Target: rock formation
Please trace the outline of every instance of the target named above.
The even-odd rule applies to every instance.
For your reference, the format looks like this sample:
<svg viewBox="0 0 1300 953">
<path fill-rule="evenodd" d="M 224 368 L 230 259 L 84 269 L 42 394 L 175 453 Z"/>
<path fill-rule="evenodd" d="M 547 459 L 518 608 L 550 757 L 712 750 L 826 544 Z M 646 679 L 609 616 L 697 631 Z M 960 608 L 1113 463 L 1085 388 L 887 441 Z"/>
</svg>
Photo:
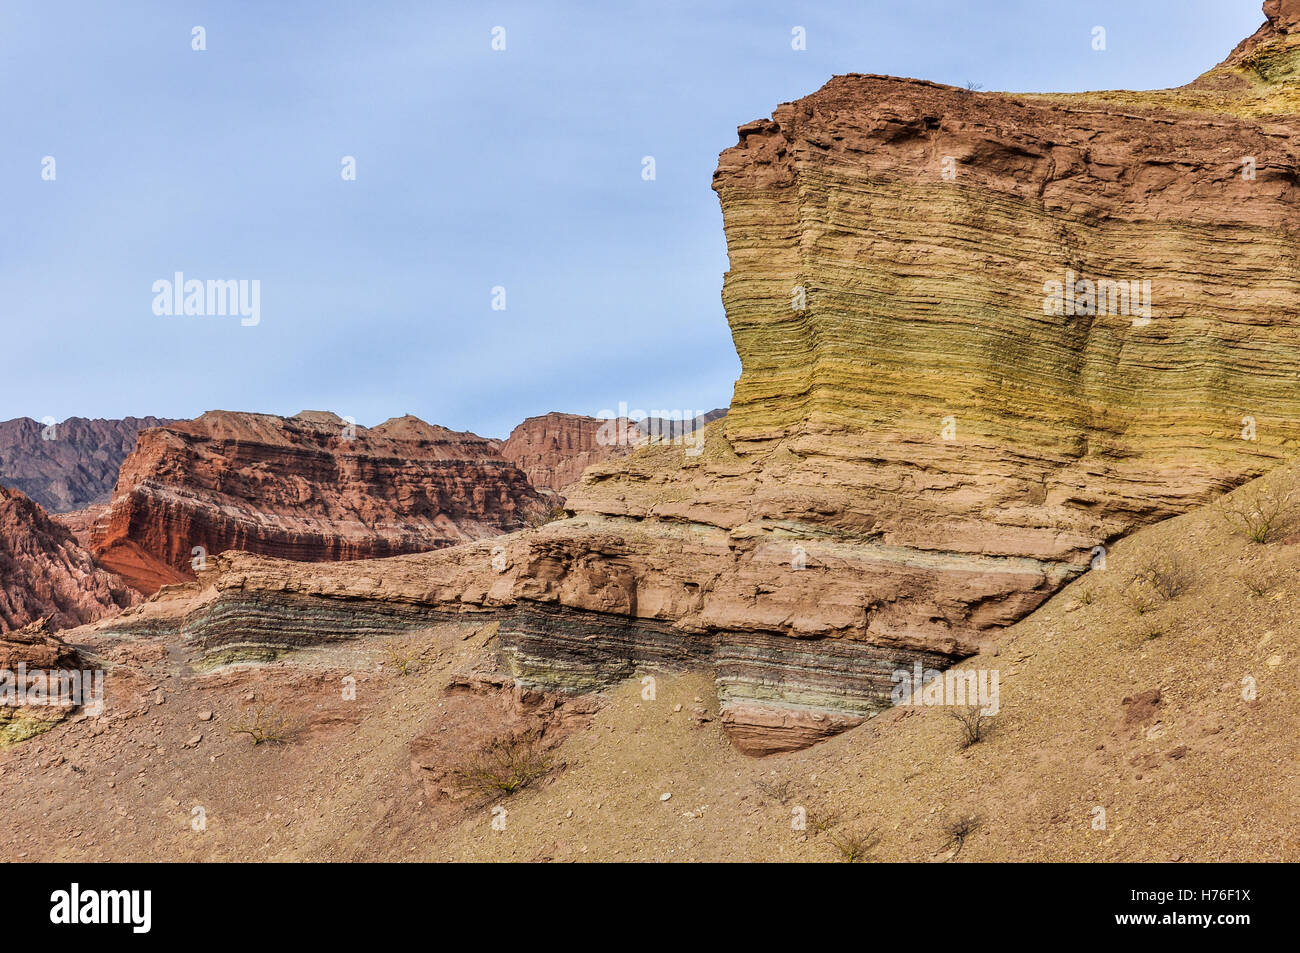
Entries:
<svg viewBox="0 0 1300 953">
<path fill-rule="evenodd" d="M 51 514 L 66 512 L 109 501 L 122 462 L 134 447 L 140 430 L 167 424 L 172 421 L 153 417 L 112 420 L 73 417 L 49 427 L 27 417 L 0 422 L 0 483 L 19 489 Z"/>
<path fill-rule="evenodd" d="M 69 672 L 80 668 L 81 662 L 78 653 L 50 630 L 50 618 L 42 618 L 6 633 L 0 628 L 0 750 L 42 733 L 65 719 L 77 706 L 73 698 L 63 699 L 58 696 L 63 684 L 51 677 L 56 671 Z M 85 685 L 84 703 L 94 705 L 93 685 Z M 79 675 L 78 689 L 84 688 Z M 33 704 L 33 694 L 41 700 Z"/>
<path fill-rule="evenodd" d="M 377 563 L 317 568 L 240 556 L 221 561 L 215 585 L 184 621 L 200 644 L 353 637 L 471 611 L 499 618 L 502 659 L 522 686 L 584 691 L 653 666 L 713 665 L 731 737 L 753 754 L 795 748 L 859 722 L 887 704 L 897 671 L 944 666 L 969 655 L 1089 566 L 1104 569 L 1104 545 L 1140 526 L 1181 513 L 1279 464 L 1300 438 L 1300 236 L 1291 220 L 1300 195 L 1300 167 L 1293 146 L 1300 122 L 1300 0 L 1268 4 L 1269 23 L 1219 67 L 1180 90 L 1053 95 L 986 94 L 914 80 L 852 74 L 743 127 L 714 174 L 731 261 L 722 296 L 743 368 L 728 417 L 707 427 L 702 445 L 658 444 L 589 467 L 565 504 L 574 517 L 493 541 Z"/>
<path fill-rule="evenodd" d="M 588 466 L 627 453 L 644 442 L 644 437 L 632 422 L 626 419 L 605 420 L 573 414 L 554 413 L 528 418 L 516 427 L 502 446 L 501 455 L 518 466 L 535 486 L 561 492 L 577 480 Z"/>
<path fill-rule="evenodd" d="M 90 555 L 78 545 L 69 530 L 52 520 L 38 505 L 19 491 L 0 486 L 0 634 L 21 628 L 37 620 L 46 619 L 56 630 L 93 621 L 139 601 L 139 596 L 130 590 L 120 579 L 96 567 Z"/>
<path fill-rule="evenodd" d="M 719 408 L 686 421 L 650 416 L 634 420 L 625 417 L 608 419 L 554 412 L 527 419 L 515 428 L 502 446 L 502 455 L 519 466 L 537 489 L 545 488 L 561 493 L 578 480 L 588 466 L 630 453 L 635 448 L 650 442 L 681 440 L 726 415 L 726 411 Z"/>
<path fill-rule="evenodd" d="M 305 412 L 291 418 L 217 411 L 191 421 L 142 432 L 136 448 L 123 465 L 110 509 L 91 530 L 95 558 L 145 591 L 192 576 L 194 562 L 231 548 L 306 561 L 361 559 L 428 550 L 521 528 L 545 506 L 520 469 L 503 459 L 489 440 L 427 424 L 413 417 L 396 418 L 372 429 L 351 425 L 330 413 Z"/>
</svg>

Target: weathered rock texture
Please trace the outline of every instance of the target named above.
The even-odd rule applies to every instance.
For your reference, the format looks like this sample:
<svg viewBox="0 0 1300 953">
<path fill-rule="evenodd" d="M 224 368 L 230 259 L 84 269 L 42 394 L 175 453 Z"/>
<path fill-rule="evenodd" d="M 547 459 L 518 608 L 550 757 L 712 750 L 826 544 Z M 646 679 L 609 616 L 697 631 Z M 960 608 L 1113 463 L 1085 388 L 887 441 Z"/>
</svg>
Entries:
<svg viewBox="0 0 1300 953">
<path fill-rule="evenodd" d="M 518 468 L 501 457 L 493 443 L 471 434 L 457 433 L 406 416 L 371 429 L 350 426 L 332 414 L 308 411 L 291 418 L 211 411 L 196 420 L 144 432 L 123 467 L 109 513 L 97 520 L 92 532 L 95 557 L 145 591 L 191 576 L 196 555 L 211 556 L 231 548 L 306 561 L 358 559 L 429 550 L 517 529 L 545 509 L 540 497 Z"/>
<path fill-rule="evenodd" d="M 19 491 L 0 486 L 0 633 L 18 629 L 43 618 L 55 629 L 91 622 L 140 600 L 119 578 L 96 567 L 90 555 L 78 545 L 70 531 L 54 521 L 34 502 Z"/>
<path fill-rule="evenodd" d="M 655 442 L 688 440 L 706 425 L 725 416 L 726 409 L 716 409 L 685 420 L 654 416 L 630 418 L 596 418 L 556 412 L 527 419 L 515 428 L 502 446 L 502 456 L 520 466 L 534 486 L 562 493 L 579 479 L 589 466 L 626 455 L 638 447 Z"/>
<path fill-rule="evenodd" d="M 731 737 L 755 754 L 799 746 L 856 723 L 888 703 L 895 670 L 942 666 L 970 654 L 1087 567 L 1094 547 L 1202 503 L 1283 461 L 1300 439 L 1300 236 L 1293 223 L 1300 191 L 1297 156 L 1300 0 L 1269 5 L 1270 23 L 1221 66 L 1183 90 L 1045 96 L 984 94 L 913 80 L 851 74 L 740 129 L 740 143 L 722 154 L 713 185 L 721 201 L 731 264 L 722 295 L 743 369 L 728 417 L 707 427 L 702 445 L 658 444 L 590 467 L 567 495 L 572 518 L 490 542 L 377 563 L 316 569 L 239 557 L 222 563 L 219 582 L 184 622 L 197 639 L 280 638 L 305 630 L 336 638 L 454 611 L 498 616 L 504 659 L 521 684 L 585 690 L 649 666 L 715 665 Z M 1150 282 L 1150 313 L 1092 313 L 1099 280 Z M 1070 282 L 1070 305 L 1051 308 L 1052 282 Z"/>
<path fill-rule="evenodd" d="M 66 703 L 54 703 L 62 683 L 53 680 L 55 671 L 69 672 L 80 668 L 81 662 L 77 651 L 52 632 L 50 618 L 40 618 L 17 629 L 6 632 L 0 628 L 0 681 L 5 687 L 0 693 L 0 749 L 42 733 L 65 719 L 75 707 L 70 700 Z M 39 690 L 45 702 L 37 704 L 18 704 L 20 692 L 24 701 L 30 701 L 33 693 Z"/>
<path fill-rule="evenodd" d="M 49 427 L 27 417 L 0 422 L 0 483 L 19 489 L 51 514 L 61 513 L 108 501 L 116 483 L 120 465 L 134 447 L 140 430 L 165 425 L 172 421 L 159 418 L 90 419 L 74 417 Z"/>
<path fill-rule="evenodd" d="M 529 418 L 516 427 L 501 447 L 502 456 L 520 467 L 534 486 L 560 492 L 579 479 L 588 466 L 629 452 L 646 441 L 633 423 L 625 418 L 606 420 L 579 415 L 555 412 Z"/>
</svg>

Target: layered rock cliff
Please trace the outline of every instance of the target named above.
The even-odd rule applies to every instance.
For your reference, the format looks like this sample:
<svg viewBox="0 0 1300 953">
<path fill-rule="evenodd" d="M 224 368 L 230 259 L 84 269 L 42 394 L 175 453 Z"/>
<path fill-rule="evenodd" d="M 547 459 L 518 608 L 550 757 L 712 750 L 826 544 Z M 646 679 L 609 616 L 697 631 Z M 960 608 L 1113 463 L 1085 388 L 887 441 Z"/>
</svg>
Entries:
<svg viewBox="0 0 1300 953">
<path fill-rule="evenodd" d="M 291 418 L 211 411 L 196 420 L 143 432 L 136 448 L 123 465 L 111 507 L 92 529 L 95 558 L 147 592 L 191 575 L 196 562 L 231 548 L 306 561 L 362 559 L 429 550 L 520 528 L 546 508 L 519 468 L 502 458 L 493 443 L 471 434 L 457 433 L 406 416 L 371 429 L 351 425 L 332 414 L 308 411 Z"/>
<path fill-rule="evenodd" d="M 45 618 L 55 630 L 94 621 L 140 601 L 139 596 L 125 585 L 123 580 L 96 567 L 90 555 L 78 545 L 70 532 L 50 518 L 40 506 L 20 492 L 0 485 L 0 633 L 16 630 Z"/>
<path fill-rule="evenodd" d="M 634 417 L 598 418 L 555 412 L 527 419 L 515 428 L 501 447 L 502 456 L 518 465 L 526 474 L 534 486 L 562 493 L 578 480 L 589 466 L 626 455 L 638 447 L 653 443 L 689 440 L 708 424 L 725 416 L 726 410 L 716 409 L 700 415 L 680 414 L 675 418 L 650 415 L 638 415 Z"/>
<path fill-rule="evenodd" d="M 74 417 L 48 426 L 26 417 L 0 422 L 0 483 L 17 488 L 52 514 L 78 510 L 93 504 L 107 503 L 113 491 L 121 464 L 131 451 L 141 430 L 172 423 L 161 418 L 90 419 Z"/>
<path fill-rule="evenodd" d="M 524 420 L 513 430 L 501 448 L 502 456 L 519 466 L 534 486 L 560 492 L 577 480 L 588 466 L 629 452 L 646 441 L 633 423 L 625 418 L 606 420 L 574 414 L 553 412 Z"/>
<path fill-rule="evenodd" d="M 722 295 L 743 369 L 728 417 L 707 427 L 704 442 L 658 444 L 590 467 L 567 495 L 572 518 L 505 538 L 392 561 L 320 569 L 241 557 L 222 562 L 217 583 L 184 623 L 199 642 L 353 637 L 465 611 L 499 617 L 503 662 L 521 684 L 583 691 L 653 666 L 714 666 L 731 737 L 754 754 L 796 747 L 858 722 L 887 705 L 897 670 L 942 666 L 969 655 L 1082 571 L 1114 538 L 1207 501 L 1286 459 L 1300 439 L 1300 241 L 1291 220 L 1300 194 L 1300 166 L 1293 148 L 1300 120 L 1300 0 L 1268 4 L 1269 23 L 1221 65 L 1185 89 L 1067 95 L 986 94 L 914 80 L 851 74 L 742 128 L 715 173 L 731 264 Z"/>
</svg>

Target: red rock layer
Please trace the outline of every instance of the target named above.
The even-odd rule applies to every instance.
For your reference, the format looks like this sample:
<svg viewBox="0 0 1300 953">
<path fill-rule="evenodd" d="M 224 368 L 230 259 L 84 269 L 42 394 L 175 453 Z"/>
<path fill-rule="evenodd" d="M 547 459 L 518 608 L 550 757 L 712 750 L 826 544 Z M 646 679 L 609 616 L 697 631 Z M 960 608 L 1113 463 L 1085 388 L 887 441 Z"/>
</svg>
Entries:
<svg viewBox="0 0 1300 953">
<path fill-rule="evenodd" d="M 40 506 L 19 491 L 0 486 L 0 632 L 9 632 L 46 617 L 53 628 L 65 628 L 93 621 L 140 601 L 138 595 L 126 587 L 122 580 L 96 567 L 89 553 L 78 545 L 70 531 L 52 520 Z"/>
<path fill-rule="evenodd" d="M 705 425 L 726 416 L 726 409 L 716 409 L 687 420 L 658 417 L 605 419 L 555 412 L 527 419 L 515 428 L 502 446 L 502 456 L 518 465 L 526 474 L 535 487 L 549 489 L 561 493 L 578 481 L 587 467 L 628 454 L 634 448 L 652 442 L 676 441 L 693 438 Z"/>
<path fill-rule="evenodd" d="M 305 412 L 291 418 L 217 411 L 188 422 L 144 432 L 122 468 L 111 508 L 92 529 L 93 549 L 102 564 L 118 572 L 146 592 L 191 575 L 193 560 L 234 549 L 304 561 L 347 560 L 425 551 L 521 528 L 546 507 L 521 470 L 500 455 L 493 441 L 431 425 L 408 415 L 371 429 L 349 425 L 331 413 Z"/>
<path fill-rule="evenodd" d="M 624 418 L 603 420 L 579 415 L 553 412 L 540 416 L 528 418 L 516 427 L 502 446 L 501 455 L 522 469 L 533 485 L 560 492 L 579 479 L 588 466 L 628 453 L 646 440 L 634 423 Z"/>
</svg>

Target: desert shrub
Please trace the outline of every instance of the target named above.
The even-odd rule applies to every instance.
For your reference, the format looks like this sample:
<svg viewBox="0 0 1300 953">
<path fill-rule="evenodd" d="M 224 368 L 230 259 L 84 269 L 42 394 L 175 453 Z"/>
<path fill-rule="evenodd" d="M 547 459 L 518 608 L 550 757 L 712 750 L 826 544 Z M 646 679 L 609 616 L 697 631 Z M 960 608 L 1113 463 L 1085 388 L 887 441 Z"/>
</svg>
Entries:
<svg viewBox="0 0 1300 953">
<path fill-rule="evenodd" d="M 1139 583 L 1133 582 L 1122 590 L 1121 598 L 1131 611 L 1140 616 L 1156 608 L 1156 599 L 1147 587 Z"/>
<path fill-rule="evenodd" d="M 964 749 L 972 746 L 985 738 L 991 725 L 990 716 L 984 714 L 980 705 L 957 706 L 948 710 L 948 717 L 957 722 L 961 730 L 960 739 L 960 746 Z"/>
<path fill-rule="evenodd" d="M 1241 569 L 1233 575 L 1253 596 L 1262 597 L 1275 585 L 1275 581 L 1271 576 L 1247 569 Z"/>
<path fill-rule="evenodd" d="M 787 779 L 769 778 L 763 778 L 755 781 L 755 787 L 763 797 L 783 805 L 794 799 L 796 793 L 794 783 Z"/>
<path fill-rule="evenodd" d="M 1257 482 L 1222 499 L 1215 506 L 1220 517 L 1230 529 L 1252 542 L 1259 544 L 1267 543 L 1276 537 L 1281 531 L 1294 523 L 1296 515 L 1296 501 L 1294 488 L 1273 488 Z"/>
<path fill-rule="evenodd" d="M 954 850 L 954 859 L 960 852 L 968 838 L 982 826 L 982 820 L 979 815 L 963 815 L 948 820 L 944 826 L 945 841 L 944 848 Z"/>
<path fill-rule="evenodd" d="M 865 829 L 858 827 L 841 827 L 839 815 L 833 813 L 819 812 L 808 812 L 808 823 L 834 846 L 844 861 L 848 863 L 863 862 L 869 860 L 871 851 L 879 844 L 881 838 L 876 827 Z"/>
<path fill-rule="evenodd" d="M 277 708 L 274 703 L 262 703 L 244 711 L 237 722 L 229 729 L 233 734 L 248 734 L 255 746 L 265 743 L 281 743 L 288 740 L 291 733 L 289 717 Z"/>
<path fill-rule="evenodd" d="M 543 747 L 539 731 L 532 729 L 524 732 L 494 739 L 473 753 L 460 765 L 453 769 L 452 775 L 466 793 L 495 796 L 513 794 L 550 773 L 553 768 L 552 760 Z"/>
<path fill-rule="evenodd" d="M 1175 553 L 1155 553 L 1147 556 L 1134 571 L 1133 584 L 1146 588 L 1160 601 L 1170 601 L 1188 590 L 1194 580 L 1194 574 L 1181 555 Z"/>
</svg>

